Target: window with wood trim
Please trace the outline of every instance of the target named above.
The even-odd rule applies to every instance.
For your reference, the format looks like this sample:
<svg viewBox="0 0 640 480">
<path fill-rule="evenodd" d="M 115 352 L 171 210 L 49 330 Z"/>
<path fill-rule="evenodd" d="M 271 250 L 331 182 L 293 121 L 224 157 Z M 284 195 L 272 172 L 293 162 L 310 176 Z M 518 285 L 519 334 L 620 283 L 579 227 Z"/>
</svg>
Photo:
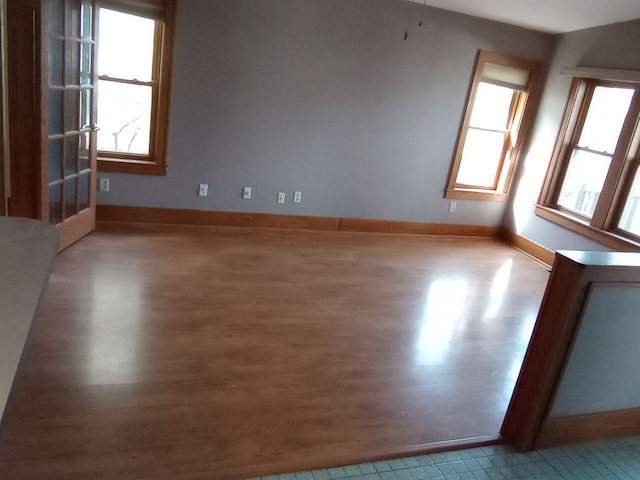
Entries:
<svg viewBox="0 0 640 480">
<path fill-rule="evenodd" d="M 539 76 L 540 64 L 527 60 L 491 52 L 479 51 L 464 115 L 450 172 L 445 197 L 453 198 L 490 199 L 496 200 L 505 199 L 509 191 L 512 177 L 522 142 L 523 134 L 528 125 L 530 107 Z"/>
<path fill-rule="evenodd" d="M 640 143 L 640 83 L 596 79 L 576 78 L 573 82 L 558 139 L 536 211 L 539 215 L 595 240 L 616 248 L 623 248 L 640 244 L 640 181 L 638 148 Z"/>
<path fill-rule="evenodd" d="M 99 2 L 98 19 L 98 52 L 97 121 L 100 129 L 97 136 L 98 169 L 102 171 L 164 175 L 167 167 L 166 156 L 170 86 L 172 37 L 174 5 L 173 0 L 103 0 Z"/>
</svg>

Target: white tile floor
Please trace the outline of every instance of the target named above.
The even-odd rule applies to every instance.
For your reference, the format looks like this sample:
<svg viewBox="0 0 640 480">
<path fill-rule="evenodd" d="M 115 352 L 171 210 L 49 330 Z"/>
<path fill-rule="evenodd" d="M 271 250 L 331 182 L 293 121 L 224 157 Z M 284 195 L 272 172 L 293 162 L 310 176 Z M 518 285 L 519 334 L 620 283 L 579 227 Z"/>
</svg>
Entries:
<svg viewBox="0 0 640 480">
<path fill-rule="evenodd" d="M 614 440 L 540 450 L 523 454 L 514 452 L 509 446 L 492 446 L 354 465 L 332 468 L 260 477 L 261 480 L 421 480 L 428 479 L 451 480 L 488 480 L 492 479 L 537 480 L 585 480 L 599 479 L 622 480 L 640 480 L 640 436 Z"/>
</svg>

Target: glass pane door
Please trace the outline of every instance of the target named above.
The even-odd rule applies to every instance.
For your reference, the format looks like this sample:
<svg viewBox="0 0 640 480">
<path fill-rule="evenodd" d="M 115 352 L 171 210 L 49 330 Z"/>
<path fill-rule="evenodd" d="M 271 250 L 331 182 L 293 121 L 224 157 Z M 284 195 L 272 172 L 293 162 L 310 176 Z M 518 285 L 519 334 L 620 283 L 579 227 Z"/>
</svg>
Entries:
<svg viewBox="0 0 640 480">
<path fill-rule="evenodd" d="M 95 148 L 94 81 L 93 62 L 95 46 L 94 37 L 94 6 L 92 0 L 50 0 L 44 2 L 48 48 L 47 57 L 48 72 L 46 76 L 47 94 L 47 143 L 48 217 L 50 223 L 59 226 L 62 248 L 76 240 L 93 229 L 95 222 Z"/>
</svg>

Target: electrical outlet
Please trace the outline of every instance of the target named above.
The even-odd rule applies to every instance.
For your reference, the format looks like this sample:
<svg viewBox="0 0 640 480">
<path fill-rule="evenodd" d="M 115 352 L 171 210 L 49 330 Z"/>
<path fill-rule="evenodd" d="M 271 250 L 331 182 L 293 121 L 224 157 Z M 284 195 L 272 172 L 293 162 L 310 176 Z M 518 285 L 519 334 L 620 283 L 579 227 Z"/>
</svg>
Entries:
<svg viewBox="0 0 640 480">
<path fill-rule="evenodd" d="M 278 204 L 283 204 L 285 203 L 285 199 L 286 195 L 284 192 L 278 192 L 277 201 Z"/>
<path fill-rule="evenodd" d="M 252 193 L 252 188 L 250 187 L 245 186 L 243 189 L 242 198 L 245 199 L 251 199 Z"/>
<path fill-rule="evenodd" d="M 207 197 L 208 193 L 208 184 L 199 184 L 198 189 L 198 196 L 201 197 Z"/>
<path fill-rule="evenodd" d="M 449 207 L 449 213 L 454 213 L 456 212 L 457 202 L 453 201 L 451 201 Z"/>
<path fill-rule="evenodd" d="M 99 191 L 102 192 L 109 192 L 110 190 L 110 182 L 109 178 L 108 178 L 103 177 L 99 178 Z"/>
<path fill-rule="evenodd" d="M 296 203 L 301 203 L 302 196 L 302 192 L 298 191 L 295 191 L 293 197 L 293 202 Z"/>
</svg>

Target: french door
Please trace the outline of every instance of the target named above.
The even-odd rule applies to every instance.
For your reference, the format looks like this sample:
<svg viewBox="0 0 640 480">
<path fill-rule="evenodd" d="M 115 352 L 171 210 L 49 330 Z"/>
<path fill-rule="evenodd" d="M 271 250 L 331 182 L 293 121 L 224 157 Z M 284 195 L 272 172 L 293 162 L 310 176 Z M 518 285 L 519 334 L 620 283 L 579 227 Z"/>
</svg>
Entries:
<svg viewBox="0 0 640 480">
<path fill-rule="evenodd" d="M 95 229 L 96 161 L 96 111 L 94 62 L 95 58 L 95 0 L 42 0 L 41 71 L 41 103 L 42 107 L 41 138 L 41 217 L 57 227 L 60 238 L 60 251 Z"/>
</svg>

